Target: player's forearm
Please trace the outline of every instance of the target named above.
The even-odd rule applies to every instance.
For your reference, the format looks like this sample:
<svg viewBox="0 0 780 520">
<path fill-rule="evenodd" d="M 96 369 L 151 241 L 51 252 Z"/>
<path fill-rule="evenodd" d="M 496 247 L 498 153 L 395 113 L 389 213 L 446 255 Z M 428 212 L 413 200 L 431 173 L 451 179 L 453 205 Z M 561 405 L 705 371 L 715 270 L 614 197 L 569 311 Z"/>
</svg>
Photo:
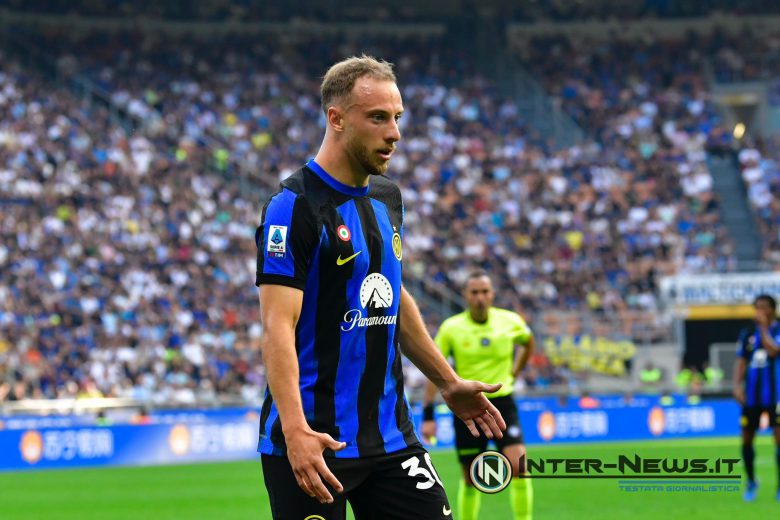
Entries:
<svg viewBox="0 0 780 520">
<path fill-rule="evenodd" d="M 299 318 L 303 292 L 285 286 L 263 285 L 259 291 L 260 310 L 263 333 L 260 343 L 269 387 L 279 414 L 284 434 L 306 425 L 299 388 L 299 370 L 297 354 L 295 348 L 295 330 Z"/>
<path fill-rule="evenodd" d="M 767 327 L 761 327 L 760 330 L 762 342 L 763 347 L 767 350 L 767 353 L 771 356 L 776 356 L 780 351 L 780 347 L 774 340 Z"/>
<path fill-rule="evenodd" d="M 295 346 L 294 328 L 284 327 L 273 327 L 264 332 L 261 342 L 261 346 L 268 384 L 280 417 L 282 427 L 284 432 L 305 426 L 306 422 L 303 411 L 299 388 L 299 368 Z"/>
<path fill-rule="evenodd" d="M 400 325 L 399 336 L 401 350 L 421 371 L 436 387 L 441 388 L 458 379 L 457 375 L 436 346 L 425 327 L 424 323 L 418 308 L 410 294 L 402 287 L 399 314 Z"/>
</svg>

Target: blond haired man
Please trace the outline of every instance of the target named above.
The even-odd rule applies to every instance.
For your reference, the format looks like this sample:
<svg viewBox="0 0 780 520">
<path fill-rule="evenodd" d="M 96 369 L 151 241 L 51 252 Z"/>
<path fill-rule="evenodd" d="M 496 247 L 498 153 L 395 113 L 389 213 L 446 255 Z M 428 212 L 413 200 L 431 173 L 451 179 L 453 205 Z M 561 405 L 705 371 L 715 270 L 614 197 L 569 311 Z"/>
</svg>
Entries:
<svg viewBox="0 0 780 520">
<path fill-rule="evenodd" d="M 400 136 L 399 121 L 404 109 L 391 64 L 366 56 L 349 58 L 330 67 L 320 87 L 327 127 L 318 155 L 285 181 L 265 205 L 257 234 L 257 280 L 263 329 L 262 348 L 269 386 L 261 414 L 259 451 L 262 455 L 264 477 L 275 519 L 308 518 L 344 519 L 348 500 L 357 519 L 451 519 L 450 505 L 429 456 L 416 436 L 404 392 L 400 354 L 406 355 L 439 388 L 445 401 L 473 434 L 500 438 L 506 426 L 498 410 L 483 395 L 501 387 L 459 378 L 445 360 L 426 331 L 415 302 L 401 284 L 403 205 L 399 188 L 384 176 Z"/>
</svg>

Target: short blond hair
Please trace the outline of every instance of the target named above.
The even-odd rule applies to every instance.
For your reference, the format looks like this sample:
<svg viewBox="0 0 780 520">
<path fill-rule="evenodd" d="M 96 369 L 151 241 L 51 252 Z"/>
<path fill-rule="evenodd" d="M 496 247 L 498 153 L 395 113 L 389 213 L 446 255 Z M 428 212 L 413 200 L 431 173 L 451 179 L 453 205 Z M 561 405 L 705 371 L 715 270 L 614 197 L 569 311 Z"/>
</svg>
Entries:
<svg viewBox="0 0 780 520">
<path fill-rule="evenodd" d="M 393 70 L 393 64 L 364 54 L 359 57 L 354 56 L 341 61 L 331 66 L 326 73 L 321 84 L 321 107 L 326 114 L 329 107 L 341 102 L 350 95 L 357 80 L 362 77 L 368 76 L 375 79 L 396 82 L 396 77 Z"/>
</svg>

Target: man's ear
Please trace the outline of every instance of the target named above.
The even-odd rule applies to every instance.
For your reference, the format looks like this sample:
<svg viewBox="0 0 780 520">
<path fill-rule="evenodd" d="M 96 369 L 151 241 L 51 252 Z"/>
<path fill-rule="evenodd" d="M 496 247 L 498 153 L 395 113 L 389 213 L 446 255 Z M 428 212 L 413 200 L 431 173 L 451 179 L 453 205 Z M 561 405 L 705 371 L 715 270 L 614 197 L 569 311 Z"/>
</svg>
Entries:
<svg viewBox="0 0 780 520">
<path fill-rule="evenodd" d="M 336 131 L 340 132 L 344 130 L 344 116 L 340 108 L 336 106 L 330 106 L 327 110 L 327 119 L 328 125 Z"/>
</svg>

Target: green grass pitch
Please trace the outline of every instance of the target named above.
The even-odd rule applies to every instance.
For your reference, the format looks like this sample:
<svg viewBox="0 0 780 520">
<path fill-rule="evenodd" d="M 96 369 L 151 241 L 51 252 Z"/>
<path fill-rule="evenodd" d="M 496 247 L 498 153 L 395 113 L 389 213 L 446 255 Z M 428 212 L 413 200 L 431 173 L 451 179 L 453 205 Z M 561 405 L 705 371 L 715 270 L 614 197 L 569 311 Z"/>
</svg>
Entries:
<svg viewBox="0 0 780 520">
<path fill-rule="evenodd" d="M 0 517 L 4 520 L 89 520 L 246 519 L 271 519 L 259 462 L 247 462 L 159 467 L 135 467 L 0 473 Z M 535 480 L 535 519 L 610 519 L 629 518 L 633 520 L 780 518 L 780 503 L 774 499 L 777 481 L 772 440 L 764 435 L 757 442 L 757 471 L 762 484 L 757 501 L 751 504 L 742 503 L 741 493 L 656 493 L 648 492 L 628 493 L 619 490 L 617 480 Z M 736 458 L 740 455 L 738 438 L 718 438 L 574 445 L 530 446 L 530 457 L 613 457 L 622 453 L 637 453 L 646 457 L 681 457 Z M 432 456 L 454 508 L 459 470 L 453 451 L 437 451 Z M 507 492 L 483 497 L 481 519 L 511 520 Z"/>
</svg>

